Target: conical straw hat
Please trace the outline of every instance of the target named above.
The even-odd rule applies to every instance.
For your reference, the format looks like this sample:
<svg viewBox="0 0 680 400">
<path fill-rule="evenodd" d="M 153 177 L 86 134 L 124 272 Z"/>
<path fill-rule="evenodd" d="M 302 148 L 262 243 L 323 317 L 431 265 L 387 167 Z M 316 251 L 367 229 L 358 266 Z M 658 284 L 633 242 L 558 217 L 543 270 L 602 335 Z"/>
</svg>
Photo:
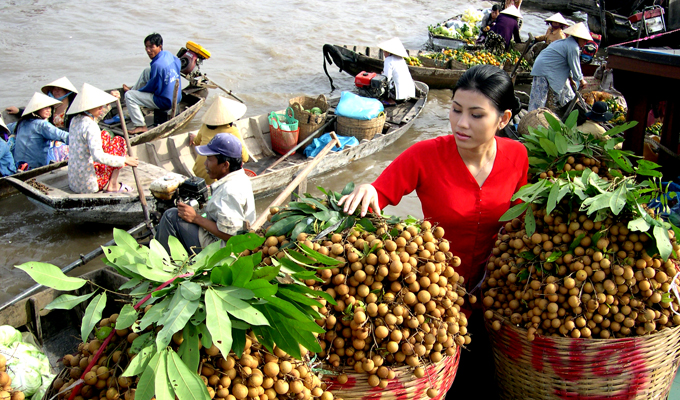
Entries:
<svg viewBox="0 0 680 400">
<path fill-rule="evenodd" d="M 207 125 L 214 126 L 219 126 L 231 123 L 237 120 L 243 116 L 247 109 L 246 105 L 236 101 L 226 98 L 222 96 L 218 96 L 203 117 L 202 122 Z"/>
<path fill-rule="evenodd" d="M 0 127 L 4 128 L 4 130 L 8 133 L 10 132 L 9 129 L 5 123 L 1 115 L 0 116 Z"/>
<path fill-rule="evenodd" d="M 75 87 L 66 77 L 62 77 L 42 87 L 41 90 L 44 94 L 48 94 L 48 89 L 51 87 L 58 87 L 63 89 L 69 92 L 78 93 L 77 89 Z"/>
<path fill-rule="evenodd" d="M 117 98 L 91 85 L 84 83 L 80 91 L 74 100 L 73 103 L 68 110 L 66 114 L 70 115 L 79 113 L 105 105 L 117 100 Z"/>
<path fill-rule="evenodd" d="M 21 116 L 25 116 L 30 114 L 41 109 L 61 103 L 60 101 L 49 97 L 44 94 L 35 92 Z"/>
<path fill-rule="evenodd" d="M 513 5 L 510 6 L 502 11 L 501 10 L 501 14 L 504 14 L 512 16 L 519 18 L 523 18 L 522 17 L 519 10 Z"/>
<path fill-rule="evenodd" d="M 587 40 L 593 40 L 588 29 L 583 22 L 580 22 L 567 28 L 563 30 L 564 33 L 575 37 Z"/>
<path fill-rule="evenodd" d="M 555 22 L 559 23 L 563 25 L 570 25 L 564 18 L 561 14 L 562 13 L 557 13 L 553 15 L 545 20 L 547 22 Z"/>
<path fill-rule="evenodd" d="M 403 45 L 399 38 L 396 37 L 381 43 L 377 46 L 381 49 L 392 54 L 402 57 L 408 57 L 406 50 Z"/>
</svg>

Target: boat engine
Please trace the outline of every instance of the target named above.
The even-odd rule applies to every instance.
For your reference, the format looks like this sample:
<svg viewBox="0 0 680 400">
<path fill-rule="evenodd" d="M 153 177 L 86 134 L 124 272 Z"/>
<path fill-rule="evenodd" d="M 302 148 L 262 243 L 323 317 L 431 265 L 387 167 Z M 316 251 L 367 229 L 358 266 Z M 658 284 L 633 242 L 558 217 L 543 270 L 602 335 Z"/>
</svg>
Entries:
<svg viewBox="0 0 680 400">
<path fill-rule="evenodd" d="M 182 47 L 177 54 L 177 56 L 180 60 L 181 64 L 181 69 L 180 71 L 183 77 L 188 80 L 192 86 L 199 86 L 199 84 L 207 84 L 209 80 L 200 70 L 203 60 L 210 59 L 211 53 L 196 43 L 188 40 L 186 47 Z"/>
<path fill-rule="evenodd" d="M 160 178 L 153 182 L 150 187 L 150 190 L 155 199 L 156 205 L 156 211 L 162 215 L 166 211 L 176 206 L 179 201 L 192 206 L 197 211 L 205 205 L 209 198 L 208 189 L 204 179 L 199 177 L 194 177 L 185 179 L 179 175 L 172 175 L 172 176 Z M 178 181 L 177 177 L 183 179 Z"/>
<path fill-rule="evenodd" d="M 388 81 L 386 76 L 372 72 L 363 71 L 355 76 L 355 84 L 359 89 L 359 94 L 365 97 L 370 97 L 378 99 L 382 97 L 387 93 L 388 87 Z"/>
</svg>

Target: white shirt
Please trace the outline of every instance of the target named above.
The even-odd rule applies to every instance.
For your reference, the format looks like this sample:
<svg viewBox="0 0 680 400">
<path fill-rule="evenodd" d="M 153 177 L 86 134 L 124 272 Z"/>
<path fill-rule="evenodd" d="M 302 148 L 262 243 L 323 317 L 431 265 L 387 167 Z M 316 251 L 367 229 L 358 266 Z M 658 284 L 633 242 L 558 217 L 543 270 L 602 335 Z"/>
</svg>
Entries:
<svg viewBox="0 0 680 400">
<path fill-rule="evenodd" d="M 395 87 L 396 100 L 406 99 L 410 97 L 415 97 L 415 86 L 404 58 L 395 55 L 391 55 L 385 58 L 384 63 L 383 75 L 387 77 L 390 87 Z"/>
<path fill-rule="evenodd" d="M 206 205 L 204 210 L 206 218 L 216 222 L 218 229 L 222 232 L 231 235 L 235 235 L 238 231 L 243 229 L 244 221 L 247 221 L 248 225 L 254 223 L 256 219 L 255 204 L 254 197 L 250 180 L 243 169 L 230 173 L 221 179 L 211 184 L 212 196 Z M 220 239 L 201 227 L 199 229 L 199 240 L 203 248 Z"/>
</svg>

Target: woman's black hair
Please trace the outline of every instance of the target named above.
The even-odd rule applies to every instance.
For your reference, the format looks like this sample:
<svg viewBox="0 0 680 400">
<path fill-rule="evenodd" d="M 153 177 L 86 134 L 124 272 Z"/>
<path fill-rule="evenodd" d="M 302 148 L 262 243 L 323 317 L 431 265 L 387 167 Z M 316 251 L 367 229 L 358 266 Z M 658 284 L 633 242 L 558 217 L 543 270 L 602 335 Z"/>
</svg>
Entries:
<svg viewBox="0 0 680 400">
<path fill-rule="evenodd" d="M 482 94 L 491 100 L 500 114 L 506 110 L 510 110 L 514 117 L 521 109 L 521 103 L 514 93 L 514 87 L 509 75 L 504 71 L 496 66 L 488 65 L 479 65 L 471 68 L 464 73 L 458 81 L 453 90 L 453 96 L 457 90 L 465 90 L 474 91 Z"/>
<path fill-rule="evenodd" d="M 225 162 L 229 162 L 229 173 L 242 169 L 242 159 L 240 158 L 236 158 L 228 157 L 224 155 L 220 154 L 215 155 L 215 156 L 217 160 L 218 164 L 222 164 Z"/>
<path fill-rule="evenodd" d="M 20 128 L 25 121 L 28 121 L 36 119 L 42 119 L 41 117 L 34 112 L 23 116 L 21 116 L 19 120 L 15 126 L 14 133 L 16 135 L 18 135 Z"/>
</svg>

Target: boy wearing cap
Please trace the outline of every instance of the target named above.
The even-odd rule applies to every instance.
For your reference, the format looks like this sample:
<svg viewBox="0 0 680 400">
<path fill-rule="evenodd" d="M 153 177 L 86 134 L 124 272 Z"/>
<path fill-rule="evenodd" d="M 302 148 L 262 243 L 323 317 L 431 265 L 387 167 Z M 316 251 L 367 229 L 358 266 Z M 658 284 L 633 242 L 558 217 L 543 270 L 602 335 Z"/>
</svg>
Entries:
<svg viewBox="0 0 680 400">
<path fill-rule="evenodd" d="M 169 252 L 168 237 L 175 236 L 187 250 L 197 253 L 203 248 L 220 239 L 224 242 L 255 221 L 255 203 L 251 183 L 242 167 L 242 145 L 238 138 L 228 133 L 219 133 L 206 145 L 196 147 L 196 152 L 206 157 L 205 166 L 209 177 L 217 181 L 211 185 L 212 196 L 203 210 L 205 217 L 201 216 L 189 205 L 180 202 L 177 207 L 165 212 L 157 229 L 156 238 Z"/>
</svg>

